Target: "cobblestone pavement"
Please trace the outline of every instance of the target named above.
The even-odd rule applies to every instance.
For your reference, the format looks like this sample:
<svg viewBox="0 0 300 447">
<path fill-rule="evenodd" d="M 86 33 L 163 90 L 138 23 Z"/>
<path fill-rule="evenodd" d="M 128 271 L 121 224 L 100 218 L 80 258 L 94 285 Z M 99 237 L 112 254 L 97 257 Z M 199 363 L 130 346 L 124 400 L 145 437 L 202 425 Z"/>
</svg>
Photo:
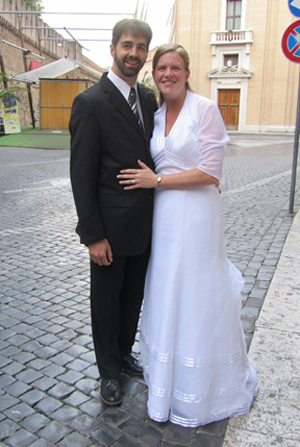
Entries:
<svg viewBox="0 0 300 447">
<path fill-rule="evenodd" d="M 125 398 L 120 408 L 107 408 L 99 401 L 99 383 L 91 336 L 89 302 L 89 264 L 86 249 L 80 245 L 74 230 L 76 219 L 69 180 L 69 151 L 8 148 L 0 148 L 0 179 L 1 235 L 0 258 L 1 267 L 0 298 L 0 446 L 61 447 L 111 446 L 116 447 L 160 446 L 169 447 L 222 447 L 227 420 L 194 429 L 186 429 L 169 423 L 159 424 L 148 419 L 146 407 L 147 390 L 143 380 L 122 375 Z M 253 334 L 254 326 L 292 221 L 288 211 L 293 145 L 292 136 L 254 136 L 234 134 L 226 152 L 225 169 L 226 185 L 222 188 L 228 256 L 242 272 L 246 281 L 244 292 L 243 325 L 248 345 Z M 295 208 L 299 209 L 300 195 L 297 187 Z M 138 341 L 134 348 L 138 352 Z"/>
</svg>

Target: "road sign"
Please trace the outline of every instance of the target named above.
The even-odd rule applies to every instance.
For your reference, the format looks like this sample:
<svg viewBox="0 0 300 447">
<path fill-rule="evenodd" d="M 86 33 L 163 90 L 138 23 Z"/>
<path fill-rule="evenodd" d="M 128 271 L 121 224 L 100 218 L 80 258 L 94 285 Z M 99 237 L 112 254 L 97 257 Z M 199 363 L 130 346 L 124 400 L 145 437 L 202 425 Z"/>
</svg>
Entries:
<svg viewBox="0 0 300 447">
<path fill-rule="evenodd" d="M 300 0 L 288 0 L 288 2 L 291 13 L 297 17 L 300 17 Z"/>
<path fill-rule="evenodd" d="M 282 39 L 282 49 L 286 57 L 290 60 L 294 62 L 300 63 L 300 19 L 289 26 L 284 33 Z"/>
</svg>

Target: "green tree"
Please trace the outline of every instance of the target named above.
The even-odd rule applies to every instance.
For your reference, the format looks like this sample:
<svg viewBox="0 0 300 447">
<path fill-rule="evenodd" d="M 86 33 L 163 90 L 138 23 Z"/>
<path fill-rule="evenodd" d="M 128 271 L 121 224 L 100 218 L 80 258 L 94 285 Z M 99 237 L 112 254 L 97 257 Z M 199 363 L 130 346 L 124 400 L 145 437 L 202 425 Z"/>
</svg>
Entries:
<svg viewBox="0 0 300 447">
<path fill-rule="evenodd" d="M 10 97 L 19 100 L 21 99 L 16 95 L 16 92 L 26 90 L 26 88 L 23 88 L 16 85 L 15 85 L 0 89 L 0 98 Z M 10 78 L 5 74 L 4 73 L 0 73 L 0 83 L 3 83 L 4 81 L 8 82 Z"/>
<path fill-rule="evenodd" d="M 152 75 L 146 70 L 144 74 L 142 79 L 143 80 L 139 81 L 147 87 L 151 89 L 152 89 L 155 94 L 156 97 L 158 97 L 158 90 L 154 82 L 153 81 Z"/>
<path fill-rule="evenodd" d="M 32 10 L 41 11 L 44 7 L 42 5 L 42 0 L 25 0 L 25 2 L 31 9 Z"/>
</svg>

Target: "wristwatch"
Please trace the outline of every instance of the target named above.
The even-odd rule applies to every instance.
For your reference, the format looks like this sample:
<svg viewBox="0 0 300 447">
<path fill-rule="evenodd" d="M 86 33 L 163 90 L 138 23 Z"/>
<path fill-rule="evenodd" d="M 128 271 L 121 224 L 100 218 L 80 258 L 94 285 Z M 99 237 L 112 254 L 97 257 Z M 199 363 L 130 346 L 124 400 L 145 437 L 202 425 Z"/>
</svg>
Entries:
<svg viewBox="0 0 300 447">
<path fill-rule="evenodd" d="M 156 180 L 157 182 L 157 187 L 161 187 L 160 186 L 162 180 L 162 177 L 159 175 Z"/>
</svg>

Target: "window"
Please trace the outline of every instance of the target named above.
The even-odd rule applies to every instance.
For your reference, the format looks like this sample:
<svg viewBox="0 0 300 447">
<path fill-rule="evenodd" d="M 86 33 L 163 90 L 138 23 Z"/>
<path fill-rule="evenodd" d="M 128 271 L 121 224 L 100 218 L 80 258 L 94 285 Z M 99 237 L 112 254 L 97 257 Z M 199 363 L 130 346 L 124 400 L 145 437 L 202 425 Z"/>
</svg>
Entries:
<svg viewBox="0 0 300 447">
<path fill-rule="evenodd" d="M 240 0 L 227 0 L 227 30 L 237 30 L 241 28 L 241 17 L 242 1 Z"/>
<path fill-rule="evenodd" d="M 229 66 L 234 66 L 238 65 L 238 54 L 224 54 L 224 66 L 227 67 L 228 60 L 229 61 L 231 61 L 231 65 Z"/>
</svg>

